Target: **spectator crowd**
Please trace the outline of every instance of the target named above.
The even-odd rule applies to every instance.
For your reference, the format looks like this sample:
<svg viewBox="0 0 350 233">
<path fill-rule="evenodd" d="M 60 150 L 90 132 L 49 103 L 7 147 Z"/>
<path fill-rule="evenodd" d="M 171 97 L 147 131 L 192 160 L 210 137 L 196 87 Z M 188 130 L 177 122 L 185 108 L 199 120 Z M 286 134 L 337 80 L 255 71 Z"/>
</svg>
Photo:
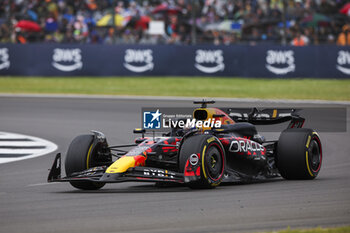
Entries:
<svg viewBox="0 0 350 233">
<path fill-rule="evenodd" d="M 100 44 L 190 44 L 194 43 L 201 44 L 229 45 L 234 44 L 280 44 L 284 42 L 296 46 L 327 44 L 350 45 L 350 5 L 348 0 L 138 0 L 0 0 L 0 43 L 77 43 Z M 150 33 L 149 26 L 152 21 L 164 22 L 164 33 Z M 349 4 L 349 10 L 345 9 Z"/>
</svg>

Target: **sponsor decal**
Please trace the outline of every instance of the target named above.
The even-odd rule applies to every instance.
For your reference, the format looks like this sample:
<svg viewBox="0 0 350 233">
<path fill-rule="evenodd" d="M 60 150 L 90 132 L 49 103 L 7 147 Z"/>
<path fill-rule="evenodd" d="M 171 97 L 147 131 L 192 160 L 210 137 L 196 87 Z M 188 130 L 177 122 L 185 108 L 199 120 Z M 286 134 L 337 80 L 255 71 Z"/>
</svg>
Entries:
<svg viewBox="0 0 350 233">
<path fill-rule="evenodd" d="M 208 143 L 209 143 L 215 140 L 215 137 L 212 137 L 208 139 L 207 142 Z"/>
<path fill-rule="evenodd" d="M 63 49 L 57 48 L 53 50 L 53 55 L 52 59 L 53 59 L 52 65 L 57 69 L 64 72 L 70 72 L 75 70 L 82 69 L 83 65 L 81 53 L 81 49 L 77 48 L 73 49 Z"/>
<path fill-rule="evenodd" d="M 341 72 L 347 75 L 350 75 L 350 52 L 342 50 L 338 52 L 337 63 L 336 68 Z"/>
<path fill-rule="evenodd" d="M 156 110 L 158 111 L 152 112 L 143 112 L 143 125 L 145 129 L 160 129 L 161 127 L 161 117 L 162 113 L 159 112 L 159 109 Z"/>
<path fill-rule="evenodd" d="M 271 72 L 278 75 L 284 75 L 290 72 L 294 72 L 296 67 L 295 64 L 294 52 L 291 50 L 269 50 L 267 51 L 266 62 L 266 68 Z"/>
<path fill-rule="evenodd" d="M 5 69 L 9 69 L 10 65 L 9 55 L 9 51 L 8 48 L 0 48 L 0 70 Z"/>
<path fill-rule="evenodd" d="M 290 116 L 292 115 L 291 112 L 278 112 L 278 110 L 273 110 L 273 112 L 268 112 L 258 113 L 254 115 L 254 119 L 255 118 L 259 120 L 268 120 L 274 118 L 280 118 Z M 248 119 L 249 117 L 249 113 L 231 112 L 228 114 L 231 118 L 238 119 Z M 268 110 L 267 108 L 266 110 Z"/>
<path fill-rule="evenodd" d="M 306 148 L 309 148 L 309 145 L 311 141 L 311 136 L 309 134 L 308 139 L 306 144 Z"/>
<path fill-rule="evenodd" d="M 247 140 L 235 140 L 231 142 L 229 149 L 230 152 L 258 152 L 263 151 L 266 149 L 261 145 L 253 141 Z"/>
<path fill-rule="evenodd" d="M 127 49 L 125 52 L 124 60 L 124 64 L 123 64 L 125 68 L 133 72 L 140 73 L 153 70 L 154 66 L 153 59 L 153 54 L 152 56 L 153 51 L 150 49 L 142 49 L 138 50 L 132 49 Z"/>
<path fill-rule="evenodd" d="M 144 175 L 147 176 L 155 176 L 162 177 L 175 178 L 175 173 L 171 172 L 167 170 L 155 169 L 149 168 L 145 168 L 143 172 Z"/>
<path fill-rule="evenodd" d="M 195 67 L 199 70 L 205 73 L 215 73 L 219 71 L 223 71 L 225 68 L 224 59 L 222 50 L 204 50 L 198 49 L 197 51 L 196 49 L 195 63 Z"/>
<path fill-rule="evenodd" d="M 194 166 L 198 164 L 199 159 L 197 154 L 192 154 L 191 156 L 190 154 L 189 160 L 191 165 Z"/>
</svg>

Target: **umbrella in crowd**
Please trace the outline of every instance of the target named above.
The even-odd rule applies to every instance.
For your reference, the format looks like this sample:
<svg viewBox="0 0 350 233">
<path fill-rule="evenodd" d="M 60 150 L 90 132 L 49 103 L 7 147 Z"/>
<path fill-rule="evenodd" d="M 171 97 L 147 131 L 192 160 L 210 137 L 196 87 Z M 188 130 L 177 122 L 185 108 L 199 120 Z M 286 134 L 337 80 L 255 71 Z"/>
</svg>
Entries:
<svg viewBox="0 0 350 233">
<path fill-rule="evenodd" d="M 41 31 L 41 27 L 36 23 L 32 21 L 26 20 L 22 20 L 18 22 L 15 26 L 16 28 L 20 28 L 22 30 L 30 32 L 37 32 Z"/>
<path fill-rule="evenodd" d="M 331 21 L 330 20 L 327 16 L 321 14 L 315 13 L 312 14 L 306 17 L 302 20 L 302 23 L 306 24 L 306 26 L 311 27 L 315 27 L 323 24 L 327 24 Z"/>
<path fill-rule="evenodd" d="M 153 9 L 152 14 L 161 14 L 159 13 L 168 14 L 177 14 L 181 13 L 181 8 L 174 6 L 170 6 L 166 4 L 162 4 L 154 8 L 154 11 Z"/>
<path fill-rule="evenodd" d="M 146 16 L 137 16 L 131 17 L 133 16 L 129 16 L 124 19 L 125 20 L 124 23 L 126 23 L 126 26 L 130 26 L 136 29 L 140 29 L 144 30 L 148 29 L 148 25 L 151 20 L 150 17 Z"/>
<path fill-rule="evenodd" d="M 113 26 L 113 16 L 112 14 L 108 14 L 104 16 L 99 20 L 97 21 L 96 25 L 100 27 L 111 26 Z M 119 27 L 124 26 L 124 17 L 118 14 L 116 14 L 114 18 L 114 25 Z"/>
<path fill-rule="evenodd" d="M 350 3 L 345 4 L 342 8 L 341 8 L 339 12 L 346 15 L 350 16 Z"/>
</svg>

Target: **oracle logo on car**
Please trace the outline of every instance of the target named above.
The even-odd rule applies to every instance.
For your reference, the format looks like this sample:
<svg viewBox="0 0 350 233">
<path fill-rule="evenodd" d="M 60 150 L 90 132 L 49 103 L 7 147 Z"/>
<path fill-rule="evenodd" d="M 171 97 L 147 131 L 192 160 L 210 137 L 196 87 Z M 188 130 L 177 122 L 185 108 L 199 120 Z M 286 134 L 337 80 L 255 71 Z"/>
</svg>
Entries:
<svg viewBox="0 0 350 233">
<path fill-rule="evenodd" d="M 350 75 L 350 53 L 347 51 L 341 50 L 338 52 L 337 63 L 336 68 L 341 72 L 347 75 Z"/>
<path fill-rule="evenodd" d="M 263 146 L 256 142 L 249 140 L 235 140 L 231 142 L 229 149 L 230 152 L 248 152 L 246 151 L 253 152 L 263 151 L 265 150 L 264 146 Z"/>
<path fill-rule="evenodd" d="M 224 71 L 225 67 L 224 61 L 223 52 L 222 50 L 203 50 L 199 49 L 197 50 L 196 51 L 195 62 L 196 62 L 194 66 L 199 70 L 205 73 L 215 73 L 219 71 Z"/>
<path fill-rule="evenodd" d="M 127 69 L 133 72 L 140 73 L 147 71 L 153 70 L 154 66 L 153 59 L 153 51 L 150 49 L 142 49 L 138 50 L 134 49 L 127 49 L 125 52 L 124 61 L 125 61 L 123 65 Z"/>
<path fill-rule="evenodd" d="M 52 65 L 57 69 L 64 72 L 70 72 L 75 70 L 82 69 L 83 65 L 81 51 L 82 50 L 78 48 L 70 49 L 65 49 L 57 48 L 53 50 L 53 55 L 52 59 L 53 59 Z"/>
<path fill-rule="evenodd" d="M 266 62 L 267 62 L 266 67 L 269 71 L 275 74 L 280 75 L 284 75 L 290 72 L 294 72 L 296 67 L 295 64 L 294 52 L 291 50 L 284 50 L 286 51 L 278 50 L 269 50 L 267 51 Z"/>
<path fill-rule="evenodd" d="M 0 70 L 4 69 L 8 69 L 10 66 L 9 53 L 8 48 L 0 48 Z"/>
</svg>

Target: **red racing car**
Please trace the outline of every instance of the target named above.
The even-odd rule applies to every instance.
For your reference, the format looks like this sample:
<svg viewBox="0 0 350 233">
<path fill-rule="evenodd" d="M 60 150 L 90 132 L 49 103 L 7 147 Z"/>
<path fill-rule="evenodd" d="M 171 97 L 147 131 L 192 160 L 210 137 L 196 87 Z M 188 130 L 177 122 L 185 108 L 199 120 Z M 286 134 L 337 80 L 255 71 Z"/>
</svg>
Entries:
<svg viewBox="0 0 350 233">
<path fill-rule="evenodd" d="M 143 129 L 135 129 L 134 132 L 143 135 L 135 139 L 135 143 L 127 145 L 110 146 L 107 142 L 105 135 L 99 132 L 93 131 L 93 134 L 77 136 L 70 144 L 65 161 L 66 177 L 61 177 L 61 155 L 57 154 L 48 177 L 48 182 L 68 182 L 75 188 L 86 190 L 100 189 L 107 183 L 115 183 L 131 181 L 137 181 L 167 183 L 172 182 L 184 184 L 192 188 L 210 188 L 218 186 L 221 182 L 249 181 L 276 177 L 281 176 L 286 179 L 314 179 L 319 173 L 322 162 L 322 148 L 319 136 L 314 130 L 302 128 L 305 120 L 294 111 L 279 117 L 275 108 L 270 117 L 261 118 L 261 112 L 255 108 L 247 115 L 238 117 L 229 110 L 225 111 L 217 108 L 209 108 L 206 104 L 211 104 L 215 101 L 197 101 L 202 106 L 194 110 L 193 119 L 203 122 L 207 120 L 221 121 L 221 126 L 186 128 L 173 128 L 168 132 L 160 136 L 144 136 L 148 133 Z M 288 128 L 283 131 L 277 141 L 267 141 L 257 131 L 255 125 L 264 125 L 277 124 L 290 121 Z"/>
</svg>

